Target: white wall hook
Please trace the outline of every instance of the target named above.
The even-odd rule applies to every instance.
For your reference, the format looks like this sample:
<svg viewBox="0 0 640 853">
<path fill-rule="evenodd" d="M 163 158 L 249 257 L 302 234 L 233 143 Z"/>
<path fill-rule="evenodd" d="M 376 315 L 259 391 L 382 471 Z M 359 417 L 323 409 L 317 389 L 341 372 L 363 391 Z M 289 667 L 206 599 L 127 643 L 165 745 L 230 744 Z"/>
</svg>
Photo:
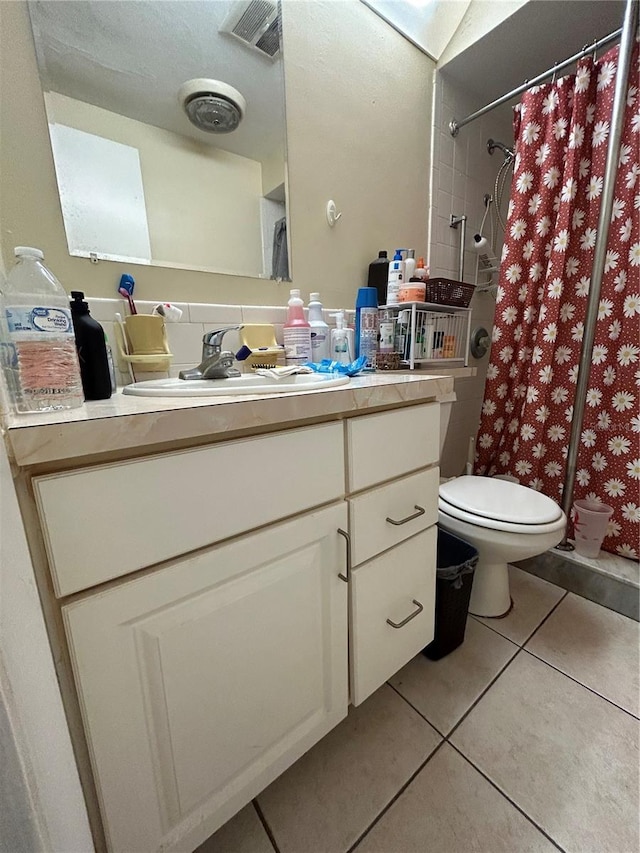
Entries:
<svg viewBox="0 0 640 853">
<path fill-rule="evenodd" d="M 327 201 L 326 212 L 327 221 L 330 227 L 334 227 L 335 223 L 342 217 L 342 213 L 338 213 L 335 202 L 333 200 Z"/>
</svg>

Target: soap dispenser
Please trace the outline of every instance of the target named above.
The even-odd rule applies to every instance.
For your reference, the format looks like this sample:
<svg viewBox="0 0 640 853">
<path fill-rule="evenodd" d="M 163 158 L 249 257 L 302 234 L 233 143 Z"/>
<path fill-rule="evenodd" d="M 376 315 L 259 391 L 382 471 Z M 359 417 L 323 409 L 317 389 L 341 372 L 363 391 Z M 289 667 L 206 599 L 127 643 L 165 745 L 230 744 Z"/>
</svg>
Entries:
<svg viewBox="0 0 640 853">
<path fill-rule="evenodd" d="M 354 359 L 354 330 L 346 327 L 344 311 L 340 311 L 330 315 L 336 319 L 336 328 L 331 330 L 331 359 L 343 364 L 350 364 Z"/>
</svg>

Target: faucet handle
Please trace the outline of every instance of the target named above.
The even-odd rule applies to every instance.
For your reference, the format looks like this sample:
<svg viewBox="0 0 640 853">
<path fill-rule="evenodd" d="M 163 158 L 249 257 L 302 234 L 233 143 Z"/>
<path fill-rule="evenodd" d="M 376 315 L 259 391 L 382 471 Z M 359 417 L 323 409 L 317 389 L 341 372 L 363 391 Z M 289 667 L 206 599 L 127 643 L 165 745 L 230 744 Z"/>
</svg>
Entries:
<svg viewBox="0 0 640 853">
<path fill-rule="evenodd" d="M 203 337 L 203 344 L 214 348 L 221 349 L 223 337 L 229 331 L 242 329 L 242 325 L 237 325 L 233 326 L 229 326 L 219 329 L 207 332 Z"/>
</svg>

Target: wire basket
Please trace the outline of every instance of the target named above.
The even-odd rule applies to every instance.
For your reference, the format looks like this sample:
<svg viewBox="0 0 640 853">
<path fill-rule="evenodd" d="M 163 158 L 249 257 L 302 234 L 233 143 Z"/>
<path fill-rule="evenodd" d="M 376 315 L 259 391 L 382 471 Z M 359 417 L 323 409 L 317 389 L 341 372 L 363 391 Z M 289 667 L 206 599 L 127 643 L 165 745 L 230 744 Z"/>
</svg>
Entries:
<svg viewBox="0 0 640 853">
<path fill-rule="evenodd" d="M 452 280 L 445 278 L 431 278 L 426 281 L 426 291 L 425 302 L 430 303 L 447 305 L 466 308 L 469 306 L 474 290 L 474 285 L 460 281 Z"/>
</svg>

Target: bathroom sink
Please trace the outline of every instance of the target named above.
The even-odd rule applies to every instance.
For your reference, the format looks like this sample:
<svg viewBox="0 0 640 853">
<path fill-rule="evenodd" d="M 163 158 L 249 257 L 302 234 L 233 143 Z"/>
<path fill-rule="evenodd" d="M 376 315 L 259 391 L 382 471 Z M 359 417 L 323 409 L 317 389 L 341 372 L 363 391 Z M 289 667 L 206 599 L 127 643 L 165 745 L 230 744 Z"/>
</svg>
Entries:
<svg viewBox="0 0 640 853">
<path fill-rule="evenodd" d="M 176 378 L 161 379 L 138 382 L 124 387 L 123 394 L 150 397 L 234 396 L 260 394 L 279 394 L 336 387 L 349 383 L 349 377 L 332 374 L 301 374 L 275 379 L 249 374 L 235 378 L 208 380 L 183 380 Z"/>
</svg>

